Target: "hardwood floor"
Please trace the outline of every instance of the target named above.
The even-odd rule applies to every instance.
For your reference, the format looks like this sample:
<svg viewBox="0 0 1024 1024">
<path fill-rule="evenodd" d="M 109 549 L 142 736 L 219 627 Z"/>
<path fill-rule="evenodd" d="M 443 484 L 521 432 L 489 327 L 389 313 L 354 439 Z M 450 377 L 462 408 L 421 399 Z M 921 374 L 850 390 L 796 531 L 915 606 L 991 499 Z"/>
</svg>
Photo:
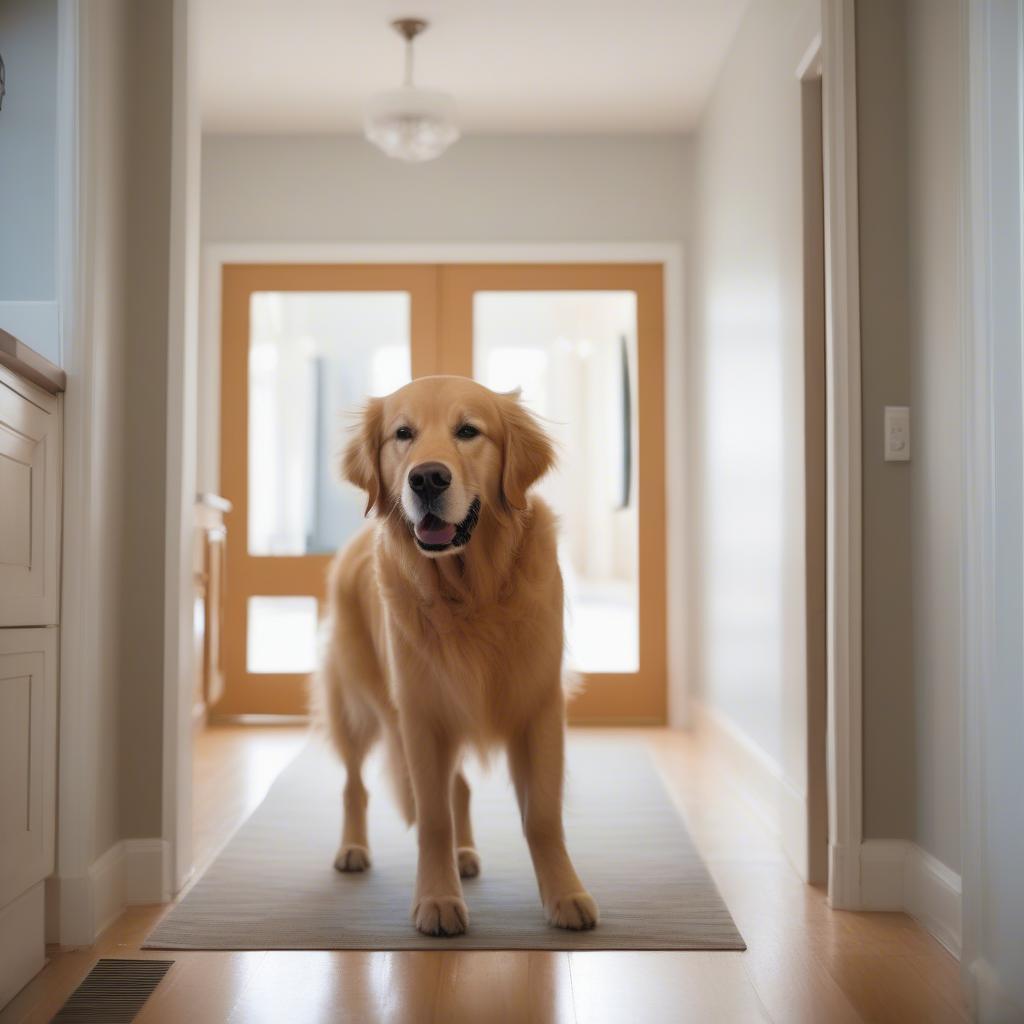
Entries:
<svg viewBox="0 0 1024 1024">
<path fill-rule="evenodd" d="M 176 963 L 137 1017 L 140 1024 L 356 1021 L 422 1022 L 670 1022 L 832 1024 L 865 1021 L 899 1024 L 941 1024 L 968 1020 L 960 992 L 958 963 L 936 940 L 904 914 L 831 912 L 821 891 L 802 885 L 784 858 L 777 843 L 719 775 L 699 738 L 668 730 L 630 730 L 648 745 L 749 947 L 745 953 L 635 952 L 193 952 L 143 951 L 138 948 L 166 907 L 132 907 L 87 950 L 53 951 L 47 968 L 0 1014 L 0 1024 L 47 1022 L 100 956 L 173 959 Z M 304 731 L 290 726 L 209 728 L 197 741 L 195 781 L 197 875 L 261 799 L 271 781 L 302 743 Z"/>
</svg>

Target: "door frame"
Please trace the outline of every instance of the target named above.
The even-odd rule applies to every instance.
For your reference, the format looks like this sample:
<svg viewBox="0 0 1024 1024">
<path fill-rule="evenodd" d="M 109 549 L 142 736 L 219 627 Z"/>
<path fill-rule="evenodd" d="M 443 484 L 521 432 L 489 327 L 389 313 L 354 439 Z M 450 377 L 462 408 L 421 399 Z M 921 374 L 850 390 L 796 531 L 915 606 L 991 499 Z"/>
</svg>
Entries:
<svg viewBox="0 0 1024 1024">
<path fill-rule="evenodd" d="M 234 507 L 228 518 L 227 578 L 242 582 L 226 606 L 225 648 L 226 670 L 234 677 L 214 711 L 215 721 L 259 721 L 294 718 L 295 694 L 304 688 L 304 674 L 249 674 L 245 668 L 246 617 L 242 600 L 257 594 L 313 593 L 313 579 L 325 578 L 331 555 L 251 556 L 248 552 L 248 456 L 239 459 L 237 452 L 248 451 L 248 389 L 225 386 L 224 365 L 232 378 L 247 377 L 250 296 L 257 291 L 406 291 L 413 297 L 411 329 L 413 377 L 429 373 L 472 374 L 472 284 L 482 282 L 499 290 L 558 291 L 635 290 L 638 297 L 637 349 L 640 385 L 664 381 L 662 393 L 640 413 L 640 436 L 649 438 L 640 454 L 641 464 L 662 469 L 640 481 L 640 666 L 637 673 L 596 673 L 569 707 L 571 725 L 669 725 L 668 625 L 668 546 L 666 479 L 668 475 L 666 405 L 673 396 L 678 409 L 685 403 L 666 382 L 666 262 L 662 260 L 440 260 L 220 259 L 215 263 L 219 315 L 206 340 L 209 355 L 215 343 L 220 356 L 220 379 L 215 390 L 210 383 L 207 394 L 219 394 L 219 429 L 206 431 L 216 437 L 221 495 Z M 664 536 L 661 551 L 652 551 L 644 536 L 656 530 Z M 241 707 L 238 694 L 247 685 L 254 693 L 248 712 Z M 454 344 L 441 346 L 442 330 Z M 227 466 L 224 461 L 229 451 L 235 455 Z"/>
<path fill-rule="evenodd" d="M 256 264 L 660 264 L 664 266 L 663 291 L 664 329 L 663 342 L 666 509 L 686 510 L 686 473 L 684 267 L 682 246 L 675 243 L 447 243 L 315 244 L 213 243 L 203 247 L 201 279 L 202 309 L 199 374 L 210 411 L 210 396 L 219 395 L 223 271 L 226 264 Z M 685 630 L 671 628 L 671 623 L 686 623 L 686 523 L 676 530 L 666 530 L 666 612 L 669 625 L 666 631 L 666 675 L 667 725 L 686 728 L 691 724 L 692 705 L 687 686 Z M 219 451 L 219 404 L 207 428 L 215 436 L 210 449 Z"/>
</svg>

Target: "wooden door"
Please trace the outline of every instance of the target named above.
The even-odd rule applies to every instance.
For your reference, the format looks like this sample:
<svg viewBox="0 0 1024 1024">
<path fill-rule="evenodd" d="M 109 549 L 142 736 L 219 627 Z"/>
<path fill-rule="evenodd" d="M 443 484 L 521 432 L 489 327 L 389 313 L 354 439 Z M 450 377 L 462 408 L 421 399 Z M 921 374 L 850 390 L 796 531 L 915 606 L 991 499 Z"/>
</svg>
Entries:
<svg viewBox="0 0 1024 1024">
<path fill-rule="evenodd" d="M 345 363 L 371 370 L 397 387 L 409 377 L 437 372 L 437 269 L 428 265 L 225 265 L 222 280 L 221 492 L 233 505 L 227 516 L 224 645 L 225 688 L 214 714 L 292 715 L 306 712 L 306 681 L 315 651 L 316 621 L 332 552 L 293 535 L 294 508 L 284 508 L 285 527 L 266 527 L 266 505 L 282 500 L 309 501 L 306 488 L 329 472 L 340 444 L 340 430 L 299 430 L 316 444 L 298 444 L 281 453 L 315 397 L 322 393 L 324 371 Z M 279 386 L 269 398 L 260 389 L 260 381 L 270 377 Z M 385 340 L 367 355 L 368 336 L 379 335 Z M 305 475 L 295 472 L 294 460 L 307 460 Z M 249 405 L 254 395 L 262 406 L 255 416 Z M 281 487 L 265 487 L 267 479 L 284 481 Z M 373 359 L 386 354 L 381 373 Z M 350 516 L 350 533 L 363 524 Z M 407 368 L 395 370 L 396 353 Z M 332 540 L 344 543 L 345 530 Z"/>
<path fill-rule="evenodd" d="M 221 445 L 222 494 L 229 500 L 225 638 L 225 692 L 216 714 L 295 714 L 303 712 L 307 665 L 274 666 L 259 652 L 279 630 L 259 627 L 261 602 L 298 601 L 307 625 L 322 597 L 330 551 L 286 540 L 284 552 L 272 548 L 262 508 L 250 505 L 254 494 L 271 503 L 276 497 L 250 478 L 254 464 L 260 474 L 278 440 L 267 434 L 267 418 L 281 417 L 259 395 L 258 378 L 271 354 L 264 334 L 273 332 L 280 360 L 307 359 L 306 349 L 325 344 L 322 322 L 307 338 L 301 329 L 273 323 L 273 307 L 311 295 L 343 297 L 373 293 L 405 294 L 409 304 L 407 344 L 412 377 L 438 372 L 474 376 L 489 386 L 524 386 L 524 400 L 543 415 L 545 395 L 576 395 L 580 402 L 552 431 L 573 427 L 565 453 L 579 481 L 577 461 L 584 458 L 606 485 L 599 497 L 580 511 L 580 494 L 590 486 L 570 487 L 564 474 L 546 483 L 569 527 L 561 555 L 571 605 L 580 618 L 567 627 L 587 685 L 570 707 L 570 719 L 580 722 L 664 722 L 666 713 L 666 608 L 662 266 L 653 264 L 329 266 L 235 265 L 224 268 Z M 562 376 L 554 385 L 518 377 L 518 369 L 558 363 Z M 599 533 L 604 541 L 590 545 L 608 564 L 594 568 L 587 544 L 581 544 L 576 522 Z M 353 335 L 330 340 L 340 359 L 361 340 Z M 523 303 L 534 311 L 518 336 L 512 327 Z M 308 645 L 308 624 L 303 642 L 282 642 L 286 655 Z M 335 450 L 321 447 L 315 458 L 325 465 Z M 308 387 L 298 387 L 293 400 L 301 403 Z M 511 320 L 496 305 L 511 304 Z M 574 547 L 584 549 L 581 565 L 573 555 Z M 289 483 L 280 492 L 293 496 L 297 488 Z M 299 458 L 303 445 L 288 449 Z M 585 517 L 596 509 L 595 526 Z M 493 376 L 499 363 L 507 374 Z"/>
<path fill-rule="evenodd" d="M 548 426 L 560 441 L 562 467 L 585 458 L 588 471 L 569 480 L 573 493 L 587 486 L 591 475 L 613 470 L 623 481 L 620 507 L 606 513 L 601 494 L 587 495 L 588 507 L 574 517 L 566 487 L 548 495 L 562 519 L 562 569 L 566 580 L 568 659 L 584 676 L 585 686 L 569 706 L 570 720 L 577 723 L 664 723 L 667 703 L 665 456 L 664 434 L 663 267 L 659 264 L 466 264 L 441 267 L 442 372 L 471 376 L 496 389 L 522 387 L 524 401 L 549 419 Z M 600 579 L 617 573 L 600 566 L 597 580 L 583 580 L 572 549 L 573 531 L 595 513 L 607 520 L 602 540 L 629 549 L 629 579 Z M 629 433 L 614 456 L 608 450 L 608 420 L 624 425 Z M 560 373 L 545 373 L 544 363 L 562 362 Z M 621 328 L 621 351 L 609 349 Z M 589 401 L 571 400 L 572 392 L 585 393 Z M 597 377 L 597 389 L 579 380 Z"/>
</svg>

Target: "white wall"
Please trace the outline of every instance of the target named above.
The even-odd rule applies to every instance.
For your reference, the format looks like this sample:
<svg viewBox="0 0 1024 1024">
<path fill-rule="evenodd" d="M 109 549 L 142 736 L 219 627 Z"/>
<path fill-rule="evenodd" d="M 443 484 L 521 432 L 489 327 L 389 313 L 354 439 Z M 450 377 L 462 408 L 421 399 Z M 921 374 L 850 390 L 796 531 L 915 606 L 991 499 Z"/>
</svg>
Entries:
<svg viewBox="0 0 1024 1024">
<path fill-rule="evenodd" d="M 803 304 L 801 90 L 796 70 L 818 30 L 818 5 L 811 0 L 775 0 L 750 5 L 698 129 L 695 156 L 695 240 L 691 265 L 691 333 L 688 372 L 692 461 L 689 487 L 694 500 L 691 539 L 691 674 L 706 706 L 759 749 L 798 795 L 806 795 L 806 659 L 803 452 Z"/>
<path fill-rule="evenodd" d="M 686 137 L 466 137 L 436 162 L 412 166 L 387 159 L 361 138 L 308 136 L 204 136 L 202 162 L 201 230 L 204 246 L 219 242 L 312 243 L 429 242 L 559 242 L 684 241 L 688 238 L 691 188 L 691 143 Z M 197 489 L 219 491 L 219 325 L 209 316 L 212 298 L 204 288 L 201 297 Z"/>
</svg>

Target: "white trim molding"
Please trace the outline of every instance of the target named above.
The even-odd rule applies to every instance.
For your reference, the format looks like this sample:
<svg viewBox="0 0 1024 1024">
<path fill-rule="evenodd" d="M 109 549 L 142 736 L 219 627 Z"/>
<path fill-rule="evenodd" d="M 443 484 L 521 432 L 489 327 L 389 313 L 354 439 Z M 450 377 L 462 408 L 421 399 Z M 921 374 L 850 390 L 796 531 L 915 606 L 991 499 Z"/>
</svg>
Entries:
<svg viewBox="0 0 1024 1024">
<path fill-rule="evenodd" d="M 914 917 L 958 959 L 961 952 L 961 877 L 914 842 L 906 840 L 868 840 L 862 843 L 860 861 L 860 885 L 863 910 L 904 911 Z"/>
<path fill-rule="evenodd" d="M 192 874 L 192 760 L 194 655 L 193 650 L 193 550 L 197 436 L 196 418 L 199 261 L 199 216 L 201 133 L 197 77 L 197 13 L 193 0 L 173 0 L 172 126 L 168 314 L 164 645 L 162 827 L 172 855 L 171 871 L 174 892 L 180 891 Z"/>
<path fill-rule="evenodd" d="M 85 874 L 77 877 L 52 877 L 47 880 L 47 905 L 50 916 L 47 921 L 47 941 L 56 942 L 65 947 L 88 946 L 122 913 L 126 906 L 165 903 L 171 898 L 169 849 L 167 843 L 159 838 L 121 840 L 113 845 L 91 864 Z"/>
<path fill-rule="evenodd" d="M 827 630 L 828 692 L 827 754 L 829 831 L 829 901 L 834 908 L 857 908 L 860 904 L 860 846 L 862 834 L 862 699 L 861 374 L 854 1 L 850 0 L 822 0 L 823 153 L 825 204 L 827 449 Z"/>
</svg>

